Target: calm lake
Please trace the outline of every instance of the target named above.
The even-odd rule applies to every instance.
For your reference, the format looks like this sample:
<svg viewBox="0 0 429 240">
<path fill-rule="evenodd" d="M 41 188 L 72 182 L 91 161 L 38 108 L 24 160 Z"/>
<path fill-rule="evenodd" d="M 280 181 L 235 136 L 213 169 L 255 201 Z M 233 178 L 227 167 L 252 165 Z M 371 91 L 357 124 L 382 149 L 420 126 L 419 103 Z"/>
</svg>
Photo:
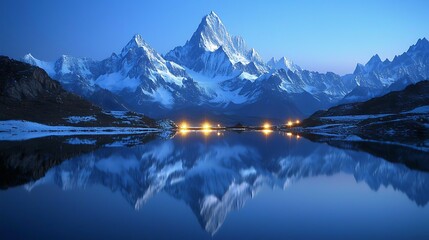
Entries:
<svg viewBox="0 0 429 240">
<path fill-rule="evenodd" d="M 246 239 L 306 239 L 335 238 L 360 239 L 365 238 L 420 239 L 429 238 L 429 175 L 426 169 L 414 164 L 406 165 L 393 159 L 412 162 L 415 156 L 411 154 L 389 158 L 391 151 L 380 153 L 375 150 L 367 151 L 347 145 L 340 148 L 324 143 L 313 142 L 303 137 L 279 132 L 183 132 L 172 136 L 145 136 L 51 137 L 21 141 L 1 141 L 0 230 L 0 239 Z M 428 157 L 427 153 L 416 151 L 415 155 Z"/>
</svg>

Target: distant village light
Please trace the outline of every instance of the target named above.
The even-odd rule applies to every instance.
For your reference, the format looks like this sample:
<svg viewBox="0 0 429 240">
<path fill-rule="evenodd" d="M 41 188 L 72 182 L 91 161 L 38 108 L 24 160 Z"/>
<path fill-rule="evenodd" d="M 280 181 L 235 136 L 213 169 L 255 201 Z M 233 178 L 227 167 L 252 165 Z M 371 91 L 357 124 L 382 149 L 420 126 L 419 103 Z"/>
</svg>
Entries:
<svg viewBox="0 0 429 240">
<path fill-rule="evenodd" d="M 287 123 L 287 127 L 288 125 L 289 127 L 293 125 L 293 122 L 292 121 L 288 121 Z"/>
<path fill-rule="evenodd" d="M 181 129 L 183 130 L 187 130 L 188 128 L 188 124 L 186 122 L 182 122 L 180 126 Z"/>
<path fill-rule="evenodd" d="M 211 130 L 211 124 L 208 122 L 204 122 L 202 126 L 203 130 Z"/>
<path fill-rule="evenodd" d="M 300 120 L 296 120 L 296 124 L 300 124 Z"/>
<path fill-rule="evenodd" d="M 263 127 L 265 130 L 269 130 L 271 127 L 272 126 L 268 123 L 264 123 Z"/>
</svg>

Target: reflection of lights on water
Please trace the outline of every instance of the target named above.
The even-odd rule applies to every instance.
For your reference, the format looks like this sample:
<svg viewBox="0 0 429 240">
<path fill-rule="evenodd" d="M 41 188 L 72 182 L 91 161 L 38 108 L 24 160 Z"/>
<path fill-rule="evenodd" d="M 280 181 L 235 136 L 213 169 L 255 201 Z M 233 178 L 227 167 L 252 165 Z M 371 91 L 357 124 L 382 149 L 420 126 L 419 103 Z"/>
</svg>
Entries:
<svg viewBox="0 0 429 240">
<path fill-rule="evenodd" d="M 271 124 L 267 122 L 265 122 L 262 127 L 263 129 L 262 128 L 262 133 L 266 136 L 270 135 L 273 132 L 271 128 L 272 128 Z"/>
<path fill-rule="evenodd" d="M 273 131 L 269 129 L 264 129 L 263 128 L 262 133 L 267 136 L 270 135 Z"/>
<path fill-rule="evenodd" d="M 190 131 L 191 130 L 184 129 L 180 129 L 179 132 L 182 136 L 186 136 Z"/>
<path fill-rule="evenodd" d="M 213 130 L 207 129 L 209 130 L 204 129 L 200 132 L 202 132 L 204 136 L 209 136 L 212 131 Z"/>
<path fill-rule="evenodd" d="M 221 136 L 221 133 L 219 132 L 217 132 L 217 136 Z"/>
<path fill-rule="evenodd" d="M 179 127 L 179 133 L 181 136 L 185 136 L 190 132 L 188 123 L 184 121 L 184 122 L 181 123 Z"/>
<path fill-rule="evenodd" d="M 291 132 L 286 132 L 286 136 L 290 138 L 294 136 L 297 138 L 295 139 L 299 139 L 302 137 L 298 134 L 295 135 Z"/>
<path fill-rule="evenodd" d="M 212 133 L 211 124 L 208 122 L 204 122 L 202 125 L 202 130 L 201 130 L 203 134 L 203 135 L 207 136 L 210 135 L 211 131 Z"/>
</svg>

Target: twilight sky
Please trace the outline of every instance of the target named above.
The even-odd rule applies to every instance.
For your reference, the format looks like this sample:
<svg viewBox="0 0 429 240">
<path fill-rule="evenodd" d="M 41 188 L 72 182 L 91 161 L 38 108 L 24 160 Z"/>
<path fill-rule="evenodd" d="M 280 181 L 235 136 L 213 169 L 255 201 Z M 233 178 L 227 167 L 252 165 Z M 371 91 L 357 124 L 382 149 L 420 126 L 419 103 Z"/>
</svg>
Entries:
<svg viewBox="0 0 429 240">
<path fill-rule="evenodd" d="M 267 0 L 261 1 L 239 0 L 230 1 L 214 0 L 136 0 L 130 1 L 108 0 L 37 0 L 0 0 L 0 53 L 17 59 L 30 52 L 37 58 L 44 60 L 54 60 L 63 54 L 100 59 L 106 58 L 113 52 L 119 52 L 135 33 L 139 33 L 154 49 L 163 54 L 177 46 L 185 43 L 196 29 L 202 17 L 212 10 L 218 14 L 231 34 L 242 36 L 250 47 L 255 48 L 265 60 L 274 57 L 286 56 L 305 69 L 323 72 L 332 71 L 341 74 L 349 73 L 354 70 L 356 63 L 366 63 L 372 55 L 378 53 L 382 59 L 393 57 L 405 51 L 420 38 L 429 38 L 429 0 L 361 0 L 357 1 L 331 0 Z"/>
</svg>

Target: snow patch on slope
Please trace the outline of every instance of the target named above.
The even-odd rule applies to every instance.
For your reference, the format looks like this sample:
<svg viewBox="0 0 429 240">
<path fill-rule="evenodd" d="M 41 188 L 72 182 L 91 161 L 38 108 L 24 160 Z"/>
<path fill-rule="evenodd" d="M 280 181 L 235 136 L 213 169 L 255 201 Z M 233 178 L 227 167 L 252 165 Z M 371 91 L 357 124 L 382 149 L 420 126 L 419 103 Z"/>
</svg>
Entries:
<svg viewBox="0 0 429 240">
<path fill-rule="evenodd" d="M 284 57 L 283 57 L 278 60 L 274 59 L 276 58 L 271 58 L 271 60 L 267 62 L 267 64 L 270 68 L 277 69 L 281 69 L 290 70 L 293 72 L 302 71 L 302 69 L 297 65 L 290 60 Z"/>
<path fill-rule="evenodd" d="M 119 72 L 114 72 L 116 73 L 107 74 L 99 76 L 95 81 L 95 85 L 96 84 L 102 88 L 109 90 L 113 92 L 117 92 L 121 91 L 125 89 L 131 91 L 135 91 L 136 89 L 140 84 L 140 80 L 136 78 L 133 78 L 125 77 Z"/>
<path fill-rule="evenodd" d="M 253 82 L 254 81 L 259 77 L 257 76 L 246 72 L 242 72 L 238 77 L 238 78 L 243 80 L 244 79 L 249 80 Z"/>
<path fill-rule="evenodd" d="M 96 121 L 97 119 L 93 116 L 71 116 L 66 118 L 65 118 L 67 122 L 75 124 L 76 123 L 87 122 Z"/>
<path fill-rule="evenodd" d="M 404 113 L 423 113 L 421 114 L 429 113 L 429 105 L 424 106 L 418 107 L 410 111 Z"/>
<path fill-rule="evenodd" d="M 171 108 L 174 103 L 174 99 L 171 92 L 161 86 L 162 87 L 159 87 L 152 92 L 149 92 L 142 89 L 142 92 L 146 95 L 150 96 L 152 99 L 152 101 L 161 103 L 164 106 L 168 108 Z"/>
<path fill-rule="evenodd" d="M 228 89 L 224 89 L 221 85 L 222 82 L 238 76 L 223 76 L 209 77 L 203 74 L 194 71 L 190 69 L 185 69 L 191 77 L 198 82 L 198 83 L 205 91 L 211 97 L 210 102 L 213 103 L 231 103 L 240 104 L 244 103 L 249 100 L 246 96 L 239 94 L 241 88 L 234 91 Z"/>
<path fill-rule="evenodd" d="M 85 127 L 63 126 L 51 126 L 28 121 L 18 120 L 9 120 L 5 121 L 0 121 L 0 140 L 17 141 L 35 138 L 50 136 L 62 136 L 85 135 L 103 135 L 126 134 L 138 134 L 156 132 L 160 132 L 160 129 L 154 128 L 144 128 L 122 127 Z"/>
</svg>

